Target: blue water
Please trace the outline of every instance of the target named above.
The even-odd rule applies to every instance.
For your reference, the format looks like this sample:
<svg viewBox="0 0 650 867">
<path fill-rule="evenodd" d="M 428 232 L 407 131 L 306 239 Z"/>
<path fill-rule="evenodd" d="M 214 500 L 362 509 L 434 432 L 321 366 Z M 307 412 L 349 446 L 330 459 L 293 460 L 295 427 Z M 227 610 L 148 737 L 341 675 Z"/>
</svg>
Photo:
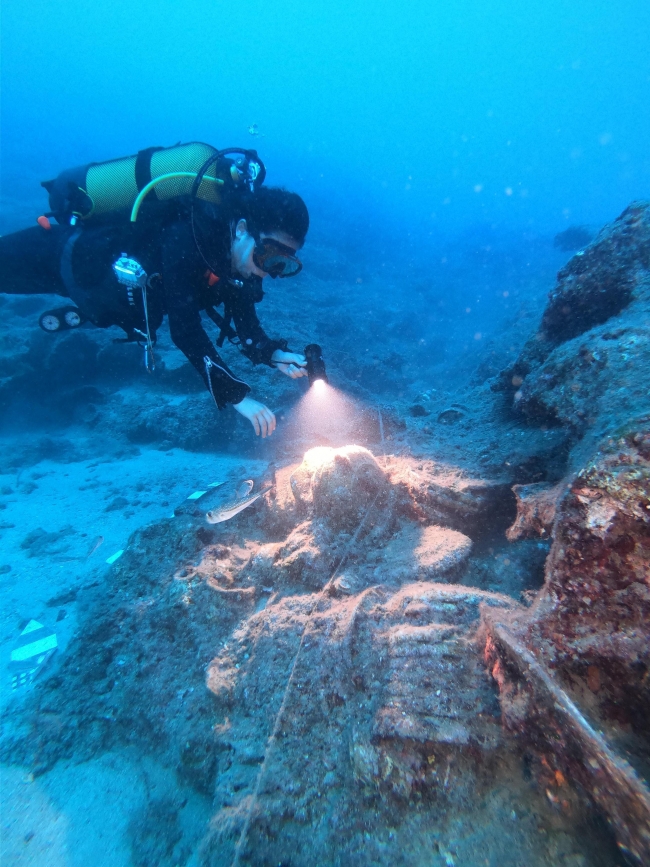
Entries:
<svg viewBox="0 0 650 867">
<path fill-rule="evenodd" d="M 265 137 L 257 140 L 276 181 L 301 189 L 307 200 L 356 218 L 367 215 L 402 235 L 410 234 L 419 248 L 433 235 L 455 233 L 477 223 L 555 232 L 568 222 L 601 224 L 647 190 L 650 167 L 647 153 L 650 9 L 640 0 L 617 3 L 551 0 L 530 8 L 512 0 L 466 0 L 453 4 L 330 3 L 310 11 L 302 4 L 283 2 L 272 9 L 254 0 L 242 8 L 220 3 L 55 4 L 10 1 L 3 4 L 3 195 L 19 200 L 34 193 L 33 180 L 54 175 L 64 167 L 134 152 L 145 145 L 199 139 L 223 146 L 249 140 L 246 129 L 255 122 Z"/>
<path fill-rule="evenodd" d="M 311 213 L 302 274 L 290 288 L 275 280 L 260 311 L 261 321 L 295 336 L 294 348 L 319 339 L 334 384 L 364 407 L 381 407 L 400 451 L 477 463 L 505 437 L 498 418 L 483 445 L 457 444 L 447 430 L 415 446 L 404 420 L 444 410 L 481 388 L 516 356 L 537 325 L 556 273 L 573 252 L 553 245 L 555 235 L 575 225 L 593 235 L 633 201 L 650 197 L 650 5 L 644 0 L 551 0 L 523 3 L 518 0 L 414 0 L 410 3 L 188 0 L 67 0 L 4 0 L 2 7 L 1 235 L 27 228 L 48 208 L 40 181 L 75 166 L 187 141 L 257 148 L 267 167 L 269 183 L 300 192 Z M 5 696 L 2 708 L 9 751 L 3 750 L 5 819 L 0 850 L 7 864 L 64 867 L 93 863 L 114 867 L 231 864 L 246 812 L 233 793 L 254 791 L 251 775 L 270 730 L 237 720 L 237 708 L 219 716 L 203 697 L 205 669 L 237 627 L 242 610 L 214 607 L 183 645 L 173 674 L 155 656 L 156 630 L 174 630 L 157 612 L 156 567 L 173 583 L 199 555 L 181 531 L 160 529 L 178 504 L 212 481 L 261 475 L 269 462 L 290 464 L 303 446 L 339 443 L 330 423 L 324 440 L 282 431 L 305 385 L 268 385 L 270 374 L 233 359 L 281 420 L 273 445 L 259 442 L 233 412 L 206 417 L 201 381 L 161 329 L 159 378 L 148 380 L 138 348 L 115 346 L 116 333 L 88 329 L 56 343 L 36 327 L 48 297 L 0 298 L 0 435 L 4 438 L 0 472 L 0 573 L 2 672 L 20 631 L 34 617 L 58 632 L 59 648 L 49 671 L 52 700 L 37 696 L 47 671 L 24 696 Z M 256 814 L 241 864 L 379 864 L 604 867 L 621 863 L 601 816 L 592 827 L 549 814 L 538 791 L 521 810 L 521 836 L 507 837 L 525 788 L 507 752 L 472 826 L 472 793 L 462 789 L 441 808 L 410 793 L 393 805 L 368 788 L 338 804 L 326 823 L 303 805 L 298 756 L 317 751 L 305 722 L 294 755 L 295 789 L 277 772 L 293 811 Z M 226 768 L 220 746 L 209 769 L 194 758 L 195 741 L 232 722 L 252 758 Z M 540 585 L 545 542 L 521 555 L 536 576 L 520 587 L 515 576 L 477 580 L 481 589 L 513 595 Z M 117 711 L 105 709 L 106 682 L 87 661 L 136 673 L 132 693 L 119 693 Z M 150 688 L 159 703 L 147 722 L 145 710 L 116 737 L 107 721 Z M 226 538 L 233 550 L 278 540 L 279 528 L 245 523 Z M 88 663 L 89 677 L 67 690 L 83 697 L 72 711 L 60 667 L 68 649 Z M 117 590 L 105 561 L 131 540 L 136 551 Z M 129 622 L 130 644 L 120 645 L 106 623 L 116 623 L 111 605 Z M 353 739 L 343 751 L 362 780 L 365 754 Z M 367 435 L 376 455 L 387 449 L 382 432 Z M 554 842 L 541 850 L 538 823 Z M 169 697 L 159 684 L 173 679 Z"/>
</svg>

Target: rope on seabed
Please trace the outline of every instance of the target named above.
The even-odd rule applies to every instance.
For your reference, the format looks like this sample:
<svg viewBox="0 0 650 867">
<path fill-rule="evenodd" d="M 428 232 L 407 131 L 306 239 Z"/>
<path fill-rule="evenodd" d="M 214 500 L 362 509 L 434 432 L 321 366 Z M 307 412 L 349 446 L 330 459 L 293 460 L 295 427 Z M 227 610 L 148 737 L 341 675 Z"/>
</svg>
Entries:
<svg viewBox="0 0 650 867">
<path fill-rule="evenodd" d="M 307 631 L 313 616 L 317 609 L 321 599 L 331 586 L 337 574 L 345 562 L 353 545 L 358 538 L 359 534 L 379 496 L 378 492 L 364 514 L 355 532 L 330 578 L 319 593 L 309 614 L 302 631 L 298 649 L 294 658 L 279 710 L 277 714 L 272 732 L 267 742 L 264 757 L 257 775 L 256 783 L 241 833 L 236 845 L 231 867 L 238 867 L 241 853 L 246 843 L 255 805 L 256 805 L 261 785 L 272 749 L 276 742 L 294 675 Z"/>
<path fill-rule="evenodd" d="M 383 420 L 382 414 L 380 408 L 377 409 L 378 414 L 379 426 L 381 443 L 383 456 L 384 470 L 386 470 L 388 465 L 387 463 L 387 459 L 385 442 Z"/>
</svg>

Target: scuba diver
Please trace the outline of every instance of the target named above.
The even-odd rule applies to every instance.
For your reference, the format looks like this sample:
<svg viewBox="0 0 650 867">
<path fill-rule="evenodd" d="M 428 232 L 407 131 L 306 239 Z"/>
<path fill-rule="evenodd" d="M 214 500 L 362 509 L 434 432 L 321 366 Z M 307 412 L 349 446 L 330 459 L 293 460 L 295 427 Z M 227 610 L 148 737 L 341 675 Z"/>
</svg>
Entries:
<svg viewBox="0 0 650 867">
<path fill-rule="evenodd" d="M 171 339 L 200 373 L 219 410 L 230 404 L 251 422 L 257 435 L 269 436 L 277 426 L 273 412 L 250 395 L 250 387 L 229 369 L 203 328 L 202 310 L 219 326 L 218 348 L 228 339 L 254 364 L 267 364 L 293 379 L 308 375 L 306 355 L 288 350 L 287 340 L 268 338 L 257 317 L 255 305 L 263 299 L 262 279 L 294 277 L 303 268 L 297 256 L 309 228 L 309 215 L 303 200 L 295 193 L 262 185 L 267 171 L 255 151 L 233 148 L 221 151 L 197 142 L 167 148 L 150 148 L 132 157 L 71 169 L 43 184 L 49 194 L 51 212 L 38 218 L 38 225 L 0 238 L 0 292 L 10 294 L 55 294 L 69 298 L 75 304 L 42 313 L 40 324 L 45 331 L 56 332 L 76 328 L 88 321 L 101 328 L 118 325 L 127 333 L 122 342 L 137 342 L 144 347 L 146 369 L 154 370 L 156 331 L 167 314 Z M 223 316 L 214 308 L 224 305 Z"/>
</svg>

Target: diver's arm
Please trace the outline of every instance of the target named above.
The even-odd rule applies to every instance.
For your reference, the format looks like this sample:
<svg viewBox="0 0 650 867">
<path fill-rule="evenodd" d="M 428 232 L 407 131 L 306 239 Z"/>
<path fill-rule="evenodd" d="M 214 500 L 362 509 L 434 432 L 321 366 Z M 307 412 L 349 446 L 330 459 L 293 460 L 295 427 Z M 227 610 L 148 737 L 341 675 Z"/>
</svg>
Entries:
<svg viewBox="0 0 650 867">
<path fill-rule="evenodd" d="M 232 373 L 216 351 L 208 336 L 202 326 L 198 309 L 193 316 L 188 316 L 186 311 L 174 311 L 170 308 L 168 315 L 171 336 L 174 343 L 185 355 L 202 377 L 206 385 L 219 409 L 223 409 L 228 404 L 238 404 L 250 393 L 250 387 Z"/>
<path fill-rule="evenodd" d="M 240 343 L 240 351 L 255 364 L 262 363 L 272 367 L 276 366 L 273 362 L 273 356 L 276 351 L 287 351 L 287 340 L 272 339 L 267 336 L 260 323 L 256 313 L 255 304 L 262 300 L 263 294 L 260 281 L 254 281 L 246 281 L 242 287 L 233 287 L 227 300 L 233 319 L 235 327 Z"/>
<path fill-rule="evenodd" d="M 169 226 L 167 230 L 162 252 L 165 301 L 172 341 L 184 354 L 203 378 L 219 409 L 223 408 L 228 404 L 239 404 L 248 394 L 251 388 L 232 373 L 220 357 L 202 325 L 198 301 L 193 286 L 199 285 L 201 270 L 191 256 L 187 256 L 187 239 L 184 226 Z"/>
<path fill-rule="evenodd" d="M 257 435 L 261 435 L 263 438 L 272 434 L 276 427 L 276 422 L 275 415 L 264 405 L 250 397 L 246 397 L 239 403 L 233 406 L 238 412 L 249 420 L 253 426 Z"/>
</svg>

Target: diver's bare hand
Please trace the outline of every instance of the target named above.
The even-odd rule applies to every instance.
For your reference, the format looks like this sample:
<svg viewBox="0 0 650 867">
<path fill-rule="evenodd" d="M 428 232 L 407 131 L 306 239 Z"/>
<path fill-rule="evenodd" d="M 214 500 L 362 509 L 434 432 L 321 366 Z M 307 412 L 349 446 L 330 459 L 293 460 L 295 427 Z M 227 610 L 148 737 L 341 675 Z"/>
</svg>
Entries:
<svg viewBox="0 0 650 867">
<path fill-rule="evenodd" d="M 272 434 L 276 427 L 276 422 L 275 415 L 263 404 L 249 397 L 245 397 L 241 402 L 233 405 L 236 410 L 250 421 L 254 428 L 257 436 L 261 435 L 263 438 Z"/>
<path fill-rule="evenodd" d="M 276 368 L 286 375 L 293 379 L 299 378 L 308 375 L 306 368 L 306 359 L 304 355 L 300 353 L 293 353 L 280 350 L 275 350 L 271 358 L 271 360 Z"/>
</svg>

